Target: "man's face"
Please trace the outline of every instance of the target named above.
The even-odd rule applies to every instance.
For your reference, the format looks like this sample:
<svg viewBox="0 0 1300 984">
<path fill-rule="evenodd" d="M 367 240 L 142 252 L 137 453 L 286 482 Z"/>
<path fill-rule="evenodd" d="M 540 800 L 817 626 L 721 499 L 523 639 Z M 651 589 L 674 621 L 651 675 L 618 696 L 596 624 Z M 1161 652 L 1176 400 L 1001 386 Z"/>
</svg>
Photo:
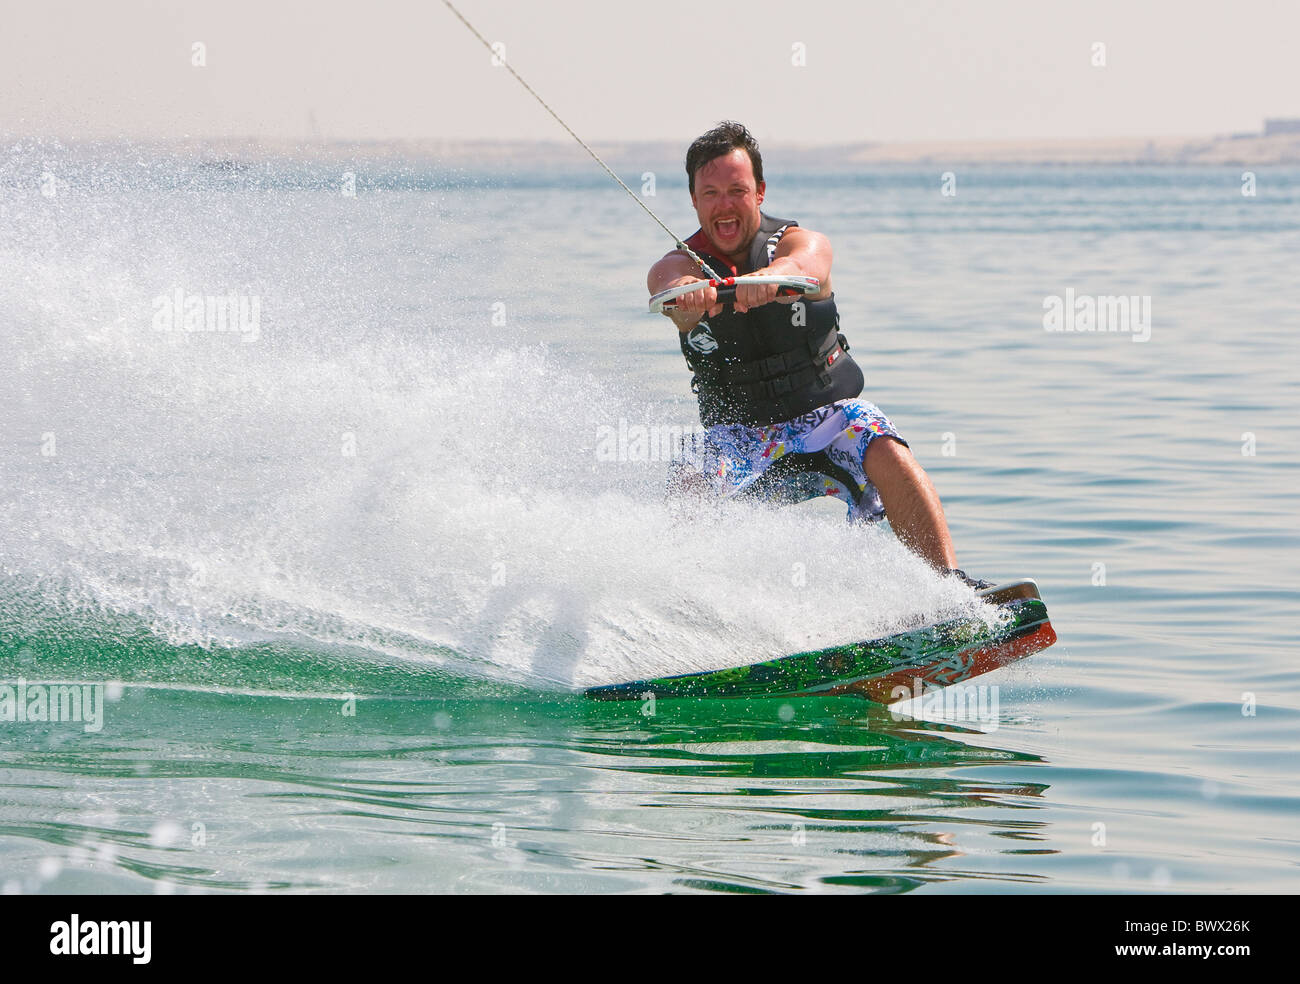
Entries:
<svg viewBox="0 0 1300 984">
<path fill-rule="evenodd" d="M 759 209 L 764 199 L 765 183 L 755 183 L 750 157 L 742 148 L 735 148 L 727 154 L 709 161 L 696 171 L 692 200 L 701 227 L 716 246 L 730 257 L 745 252 L 758 230 L 761 220 Z"/>
</svg>

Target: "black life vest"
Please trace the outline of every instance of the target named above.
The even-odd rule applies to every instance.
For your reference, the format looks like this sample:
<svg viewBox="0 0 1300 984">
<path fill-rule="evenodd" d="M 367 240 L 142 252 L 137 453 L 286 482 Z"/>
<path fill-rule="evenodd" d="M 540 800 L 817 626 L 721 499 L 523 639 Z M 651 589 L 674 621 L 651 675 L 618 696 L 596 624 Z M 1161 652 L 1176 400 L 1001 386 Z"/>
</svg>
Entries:
<svg viewBox="0 0 1300 984">
<path fill-rule="evenodd" d="M 839 331 L 839 319 L 833 296 L 820 300 L 801 300 L 794 305 L 772 302 L 739 315 L 730 305 L 715 317 L 706 317 L 688 332 L 679 333 L 682 351 L 693 374 L 692 388 L 698 395 L 702 425 L 733 424 L 760 426 L 790 420 L 837 400 L 856 398 L 865 386 L 862 371 L 848 354 L 848 342 Z M 797 222 L 772 218 L 760 212 L 761 224 L 751 244 L 744 270 L 706 251 L 712 246 L 701 229 L 686 243 L 722 276 L 750 273 L 769 265 L 782 235 Z"/>
</svg>

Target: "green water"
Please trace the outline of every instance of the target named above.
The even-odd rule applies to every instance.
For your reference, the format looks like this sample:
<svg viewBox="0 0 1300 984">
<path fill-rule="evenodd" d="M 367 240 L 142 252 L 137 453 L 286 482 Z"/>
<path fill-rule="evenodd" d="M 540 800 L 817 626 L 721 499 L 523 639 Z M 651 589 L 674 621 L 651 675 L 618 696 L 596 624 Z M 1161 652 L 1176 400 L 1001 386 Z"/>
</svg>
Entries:
<svg viewBox="0 0 1300 984">
<path fill-rule="evenodd" d="M 1184 772 L 1161 755 L 1119 757 L 1115 741 L 1077 748 L 1080 721 L 1047 728 L 1025 705 L 1005 706 L 995 734 L 908 720 L 858 700 L 659 702 L 649 718 L 643 705 L 554 700 L 305 699 L 131 687 L 107 704 L 105 731 L 90 735 L 71 725 L 34 727 L 6 755 L 0 864 L 29 891 L 192 891 L 900 892 L 914 890 L 1168 891 L 1285 890 L 1293 880 L 1295 840 L 1232 824 L 1235 815 L 1284 826 L 1292 801 L 1228 779 L 1218 784 Z M 1296 721 L 1249 729 L 1254 769 L 1269 758 L 1283 770 Z M 1187 717 L 1234 711 L 1207 707 L 1173 716 L 1151 730 L 1192 741 Z M 1129 722 L 1133 708 L 1097 714 Z M 1097 822 L 1106 823 L 1106 844 L 1097 844 Z"/>
<path fill-rule="evenodd" d="M 65 857 L 66 867 L 41 886 L 48 891 L 262 890 L 401 891 L 902 891 L 963 878 L 1043 883 L 1042 857 L 1058 854 L 1046 833 L 1041 762 L 1034 754 L 991 746 L 960 731 L 922 731 L 855 699 L 660 705 L 650 719 L 637 703 L 360 700 L 352 717 L 345 702 L 131 689 L 109 705 L 112 739 L 47 731 L 33 736 L 4 774 L 33 801 L 25 819 L 10 814 L 4 826 L 6 871 L 38 870 L 41 857 Z"/>
</svg>

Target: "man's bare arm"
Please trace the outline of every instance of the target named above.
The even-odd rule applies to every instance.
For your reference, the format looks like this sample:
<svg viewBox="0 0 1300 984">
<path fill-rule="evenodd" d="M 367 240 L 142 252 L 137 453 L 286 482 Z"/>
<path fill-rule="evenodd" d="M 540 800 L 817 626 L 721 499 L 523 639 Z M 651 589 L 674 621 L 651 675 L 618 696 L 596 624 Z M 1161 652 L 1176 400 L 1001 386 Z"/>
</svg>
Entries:
<svg viewBox="0 0 1300 984">
<path fill-rule="evenodd" d="M 652 267 L 647 278 L 647 285 L 651 295 L 673 287 L 704 279 L 698 266 L 685 252 L 674 251 L 667 254 Z M 713 316 L 721 312 L 723 306 L 717 303 L 717 292 L 715 288 L 708 287 L 687 294 L 677 299 L 677 308 L 662 312 L 674 321 L 679 331 L 683 333 L 690 331 L 706 314 Z"/>
<path fill-rule="evenodd" d="M 818 293 L 804 296 L 805 300 L 819 300 L 831 295 L 830 273 L 833 256 L 829 240 L 822 234 L 794 226 L 784 234 L 778 244 L 771 265 L 752 272 L 776 275 L 804 276 L 817 278 L 822 286 Z M 776 285 L 738 285 L 734 307 L 740 313 L 774 300 L 792 304 L 798 297 L 778 297 Z"/>
<path fill-rule="evenodd" d="M 817 294 L 803 296 L 808 300 L 820 300 L 831 295 L 830 275 L 833 256 L 829 240 L 822 234 L 794 226 L 783 235 L 774 253 L 772 264 L 753 273 L 816 277 L 822 285 Z M 672 251 L 651 267 L 646 283 L 651 294 L 673 287 L 703 279 L 696 263 L 681 251 Z M 705 288 L 678 298 L 677 309 L 663 312 L 673 320 L 681 332 L 688 332 L 704 315 L 715 316 L 723 309 L 716 299 L 716 288 Z M 741 313 L 775 300 L 792 304 L 798 296 L 779 297 L 776 285 L 749 285 L 737 284 L 735 310 Z"/>
</svg>

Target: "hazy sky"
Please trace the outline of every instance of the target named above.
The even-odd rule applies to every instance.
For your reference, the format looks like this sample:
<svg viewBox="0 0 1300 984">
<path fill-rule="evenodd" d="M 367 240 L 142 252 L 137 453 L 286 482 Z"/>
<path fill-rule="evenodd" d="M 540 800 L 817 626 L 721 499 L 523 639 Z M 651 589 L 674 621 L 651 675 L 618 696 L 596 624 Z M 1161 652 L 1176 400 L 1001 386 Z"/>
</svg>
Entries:
<svg viewBox="0 0 1300 984">
<path fill-rule="evenodd" d="M 503 41 L 509 61 L 586 139 L 682 139 L 723 118 L 737 118 L 771 142 L 1204 135 L 1257 129 L 1263 116 L 1300 116 L 1300 0 L 868 0 L 762 0 L 734 3 L 459 0 L 458 7 L 489 39 Z M 14 135 L 126 137 L 222 136 L 309 137 L 352 138 L 410 137 L 568 139 L 438 0 L 375 0 L 365 3 L 258 0 L 55 0 L 38 4 L 0 0 L 0 132 Z M 206 45 L 206 68 L 191 65 L 193 42 Z M 1106 66 L 1093 67 L 1093 42 L 1104 42 Z M 804 45 L 805 66 L 792 65 L 795 43 Z"/>
</svg>

